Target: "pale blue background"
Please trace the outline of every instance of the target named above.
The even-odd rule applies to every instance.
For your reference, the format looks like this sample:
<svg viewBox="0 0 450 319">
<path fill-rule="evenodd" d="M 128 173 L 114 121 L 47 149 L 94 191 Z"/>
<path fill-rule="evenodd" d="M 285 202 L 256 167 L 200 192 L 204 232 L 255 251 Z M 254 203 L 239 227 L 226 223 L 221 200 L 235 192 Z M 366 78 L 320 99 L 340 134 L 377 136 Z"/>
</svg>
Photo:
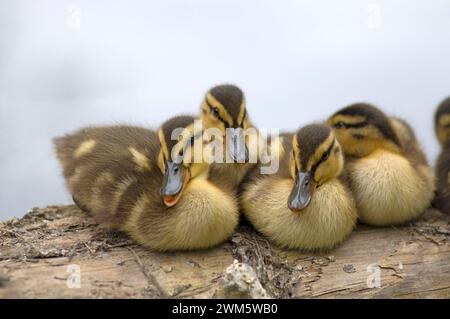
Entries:
<svg viewBox="0 0 450 319">
<path fill-rule="evenodd" d="M 358 101 L 370 101 L 383 107 L 388 113 L 404 117 L 414 125 L 430 159 L 434 160 L 438 150 L 432 127 L 432 114 L 437 104 L 450 93 L 450 2 L 446 0 L 370 0 L 311 1 L 173 0 L 148 1 L 52 0 L 0 0 L 0 219 L 22 215 L 31 207 L 70 202 L 58 165 L 52 153 L 50 138 L 87 124 L 98 123 L 127 122 L 154 126 L 175 113 L 196 112 L 205 90 L 212 85 L 224 82 L 234 82 L 246 91 L 250 116 L 258 126 L 292 129 L 309 122 L 322 119 L 341 106 Z M 81 29 L 69 28 L 66 22 L 70 3 L 81 7 Z"/>
</svg>

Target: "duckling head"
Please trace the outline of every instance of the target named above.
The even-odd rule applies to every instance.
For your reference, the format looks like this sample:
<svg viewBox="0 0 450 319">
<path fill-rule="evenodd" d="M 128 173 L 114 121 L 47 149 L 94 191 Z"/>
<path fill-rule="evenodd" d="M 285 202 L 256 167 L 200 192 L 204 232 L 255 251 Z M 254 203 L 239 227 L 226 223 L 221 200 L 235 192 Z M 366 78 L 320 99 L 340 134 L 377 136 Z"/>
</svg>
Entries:
<svg viewBox="0 0 450 319">
<path fill-rule="evenodd" d="M 441 102 L 435 114 L 435 128 L 436 134 L 441 145 L 448 142 L 450 138 L 450 97 Z"/>
<path fill-rule="evenodd" d="M 357 157 L 363 157 L 368 155 L 374 151 L 379 149 L 383 149 L 399 153 L 401 147 L 399 139 L 387 116 L 379 109 L 369 104 L 363 103 L 358 103 L 346 107 L 340 110 L 328 119 L 327 123 L 332 127 L 335 134 L 343 149 L 345 154 Z"/>
<path fill-rule="evenodd" d="M 320 124 L 313 124 L 304 127 L 297 131 L 292 140 L 292 152 L 290 156 L 289 167 L 291 176 L 295 181 L 294 187 L 288 199 L 288 206 L 292 211 L 297 212 L 303 210 L 310 204 L 314 191 L 319 187 L 328 181 L 339 176 L 343 169 L 344 163 L 344 159 L 340 145 L 333 132 L 328 126 Z"/>
<path fill-rule="evenodd" d="M 177 204 L 190 181 L 201 176 L 207 176 L 209 165 L 203 160 L 202 145 L 201 143 L 199 149 L 194 146 L 202 142 L 202 133 L 201 129 L 197 132 L 194 125 L 195 118 L 190 116 L 177 116 L 165 122 L 158 131 L 158 135 L 160 144 L 160 151 L 158 157 L 158 165 L 164 177 L 161 188 L 161 195 L 164 203 L 167 207 L 171 207 Z"/>
<path fill-rule="evenodd" d="M 241 89 L 234 85 L 225 84 L 227 85 L 219 85 L 212 88 L 207 92 L 201 106 L 201 118 L 204 129 L 215 128 L 221 130 L 224 143 L 228 152 L 233 160 L 239 163 L 243 163 L 248 161 L 249 155 L 248 147 L 244 132 L 250 125 L 246 109 L 245 95 Z"/>
</svg>

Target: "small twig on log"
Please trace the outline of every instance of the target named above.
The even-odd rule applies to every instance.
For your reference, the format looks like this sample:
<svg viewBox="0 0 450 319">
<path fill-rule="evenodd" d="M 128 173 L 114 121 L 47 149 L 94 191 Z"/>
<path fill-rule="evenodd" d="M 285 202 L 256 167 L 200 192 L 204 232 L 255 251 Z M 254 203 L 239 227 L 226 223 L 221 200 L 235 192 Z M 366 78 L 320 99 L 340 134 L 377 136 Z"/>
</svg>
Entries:
<svg viewBox="0 0 450 319">
<path fill-rule="evenodd" d="M 164 290 L 159 284 L 155 277 L 151 273 L 147 272 L 145 267 L 140 258 L 133 249 L 129 247 L 128 249 L 134 256 L 136 260 L 136 261 L 140 267 L 143 274 L 147 279 L 157 290 L 160 297 L 164 298 L 168 298 L 167 294 Z"/>
<path fill-rule="evenodd" d="M 94 254 L 94 252 L 86 242 L 83 242 L 83 243 L 90 252 L 92 254 Z"/>
<path fill-rule="evenodd" d="M 422 234 L 422 236 L 426 239 L 439 246 L 443 245 L 443 243 L 438 241 L 431 236 L 430 236 L 426 234 Z"/>
</svg>

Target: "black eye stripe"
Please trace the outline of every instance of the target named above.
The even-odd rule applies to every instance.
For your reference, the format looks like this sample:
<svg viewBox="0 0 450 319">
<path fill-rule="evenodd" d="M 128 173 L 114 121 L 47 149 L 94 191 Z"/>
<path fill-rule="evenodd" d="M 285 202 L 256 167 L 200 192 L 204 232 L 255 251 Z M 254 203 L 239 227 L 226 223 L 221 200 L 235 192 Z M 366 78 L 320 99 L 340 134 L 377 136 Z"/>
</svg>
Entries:
<svg viewBox="0 0 450 319">
<path fill-rule="evenodd" d="M 223 122 L 226 128 L 229 128 L 230 126 L 228 122 L 219 115 L 218 114 L 218 119 L 222 122 Z M 210 108 L 211 112 L 213 111 L 214 107 L 211 105 L 209 103 L 206 99 L 205 101 L 207 106 Z"/>
<path fill-rule="evenodd" d="M 199 132 L 193 136 L 192 135 L 189 141 L 189 146 L 193 146 L 196 140 L 202 137 L 203 136 L 203 132 Z M 188 143 L 186 143 L 186 144 L 185 151 L 188 145 Z"/>
<path fill-rule="evenodd" d="M 362 140 L 366 137 L 364 135 L 360 134 L 352 134 L 353 137 L 358 140 Z"/>
<path fill-rule="evenodd" d="M 329 156 L 331 153 L 335 145 L 335 138 L 332 143 L 328 149 L 324 152 L 320 160 L 314 165 L 313 166 L 311 170 L 313 173 L 314 176 L 315 172 L 320 165 L 327 160 L 328 160 Z M 326 159 L 325 157 L 326 154 Z"/>
<path fill-rule="evenodd" d="M 326 155 L 326 158 L 328 158 L 332 151 L 335 145 L 335 140 L 333 140 L 333 141 L 328 149 L 324 153 L 322 156 L 323 159 Z"/>
<path fill-rule="evenodd" d="M 361 128 L 367 126 L 368 123 L 365 121 L 360 123 L 352 124 L 345 123 L 344 121 L 339 121 L 333 126 L 338 127 L 337 125 L 338 123 L 342 123 L 344 125 L 343 128 Z"/>
</svg>

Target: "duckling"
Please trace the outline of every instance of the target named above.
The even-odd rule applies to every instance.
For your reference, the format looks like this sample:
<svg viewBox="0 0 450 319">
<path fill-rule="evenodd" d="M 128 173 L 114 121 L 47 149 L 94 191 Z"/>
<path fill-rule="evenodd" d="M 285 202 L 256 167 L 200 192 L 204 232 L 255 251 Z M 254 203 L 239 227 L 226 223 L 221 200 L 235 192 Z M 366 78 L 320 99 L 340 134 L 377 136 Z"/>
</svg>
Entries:
<svg viewBox="0 0 450 319">
<path fill-rule="evenodd" d="M 81 206 L 85 208 L 104 226 L 126 232 L 138 243 L 153 250 L 162 251 L 201 249 L 212 247 L 226 240 L 237 226 L 239 218 L 237 201 L 233 193 L 216 182 L 211 181 L 208 164 L 204 162 L 202 156 L 194 162 L 194 144 L 202 141 L 201 134 L 193 131 L 194 117 L 180 116 L 166 121 L 157 132 L 142 128 L 129 126 L 90 127 L 55 140 L 56 153 L 62 165 L 65 178 L 69 189 Z M 180 128 L 185 129 L 176 136 L 177 140 L 172 140 L 172 132 Z"/>
<path fill-rule="evenodd" d="M 282 134 L 279 139 L 272 140 L 270 148 L 280 153 L 280 167 L 277 173 L 272 175 L 261 175 L 256 168 L 243 183 L 241 197 L 241 205 L 245 217 L 257 230 L 274 242 L 282 247 L 308 250 L 329 249 L 343 241 L 352 231 L 356 223 L 357 215 L 354 200 L 341 175 L 344 165 L 344 157 L 341 148 L 332 131 L 328 126 L 320 124 L 313 124 L 302 128 L 294 134 Z"/>
<path fill-rule="evenodd" d="M 411 127 L 405 121 L 395 118 L 390 118 L 377 108 L 369 104 L 359 103 L 341 109 L 328 119 L 328 124 L 332 126 L 347 158 L 346 172 L 348 176 L 351 189 L 354 195 L 358 211 L 360 221 L 368 225 L 381 226 L 403 224 L 417 217 L 429 207 L 433 197 L 434 187 L 434 177 L 431 169 Z"/>
<path fill-rule="evenodd" d="M 437 180 L 436 183 L 437 188 L 436 197 L 433 202 L 433 206 L 446 213 L 450 213 L 450 96 L 440 104 L 435 114 L 435 129 L 437 137 L 441 146 L 441 152 L 437 160 L 436 173 Z"/>
<path fill-rule="evenodd" d="M 201 104 L 201 114 L 200 118 L 204 129 L 219 129 L 222 133 L 222 140 L 225 150 L 223 159 L 221 159 L 222 163 L 212 163 L 210 170 L 216 174 L 222 176 L 222 182 L 233 188 L 237 188 L 245 176 L 257 163 L 259 159 L 259 155 L 260 137 L 257 130 L 251 123 L 247 112 L 245 96 L 242 90 L 238 86 L 226 84 L 216 86 L 210 89 L 206 94 Z M 255 156 L 251 156 L 249 149 L 258 152 Z"/>
</svg>

